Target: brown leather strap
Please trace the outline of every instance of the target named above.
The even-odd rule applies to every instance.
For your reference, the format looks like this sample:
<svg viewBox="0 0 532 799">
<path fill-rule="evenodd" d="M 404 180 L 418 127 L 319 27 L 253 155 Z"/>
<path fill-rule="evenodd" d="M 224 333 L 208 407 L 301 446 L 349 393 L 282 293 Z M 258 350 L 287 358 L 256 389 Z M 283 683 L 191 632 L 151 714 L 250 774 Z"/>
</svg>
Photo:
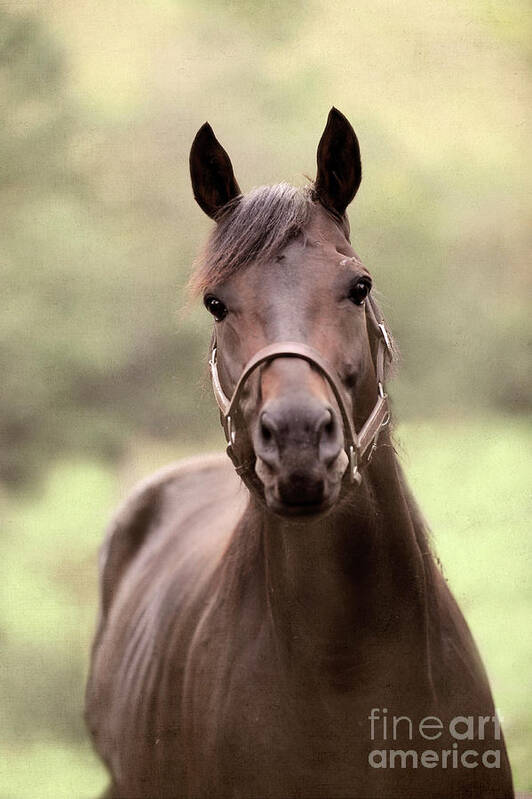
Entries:
<svg viewBox="0 0 532 799">
<path fill-rule="evenodd" d="M 355 431 L 351 415 L 345 399 L 344 391 L 339 377 L 317 350 L 303 343 L 290 341 L 272 343 L 258 351 L 245 366 L 230 399 L 226 395 L 220 383 L 217 366 L 215 339 L 209 364 L 215 397 L 221 412 L 221 419 L 228 446 L 227 451 L 242 478 L 248 464 L 239 464 L 233 446 L 235 439 L 234 418 L 245 383 L 257 367 L 278 357 L 293 357 L 305 360 L 317 369 L 329 383 L 339 407 L 343 421 L 345 449 L 349 458 L 351 479 L 360 483 L 359 467 L 363 458 L 369 461 L 376 446 L 379 433 L 389 417 L 387 397 L 384 388 L 385 362 L 387 356 L 391 358 L 392 352 L 390 338 L 383 321 L 377 322 L 376 307 L 371 299 L 367 305 L 369 318 L 379 335 L 379 339 L 375 365 L 378 397 L 375 405 L 359 433 Z"/>
<path fill-rule="evenodd" d="M 346 444 L 356 446 L 357 440 L 350 413 L 346 405 L 343 391 L 338 378 L 333 373 L 318 351 L 307 345 L 293 341 L 288 341 L 271 344 L 261 349 L 252 357 L 245 367 L 235 389 L 225 416 L 232 417 L 237 408 L 243 388 L 247 380 L 254 370 L 262 364 L 280 357 L 289 357 L 298 358 L 306 361 L 316 368 L 328 382 L 332 390 L 341 412 L 344 428 L 347 438 Z"/>
</svg>

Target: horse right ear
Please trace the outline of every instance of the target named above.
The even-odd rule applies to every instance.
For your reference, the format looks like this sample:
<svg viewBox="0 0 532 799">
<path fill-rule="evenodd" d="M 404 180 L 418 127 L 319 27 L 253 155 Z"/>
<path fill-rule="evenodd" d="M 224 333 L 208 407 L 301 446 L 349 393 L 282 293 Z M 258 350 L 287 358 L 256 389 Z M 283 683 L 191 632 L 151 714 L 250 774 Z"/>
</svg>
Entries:
<svg viewBox="0 0 532 799">
<path fill-rule="evenodd" d="M 199 130 L 192 144 L 189 161 L 191 178 L 194 196 L 203 211 L 213 219 L 220 209 L 241 193 L 233 172 L 232 164 L 228 155 L 216 138 L 210 125 L 206 122 Z"/>
<path fill-rule="evenodd" d="M 360 185 L 362 173 L 359 144 L 355 132 L 346 117 L 339 111 L 334 106 L 329 113 L 327 123 L 319 144 L 317 154 L 317 163 L 318 169 L 315 184 L 315 195 L 321 204 L 342 217 L 347 207 L 354 197 Z"/>
</svg>

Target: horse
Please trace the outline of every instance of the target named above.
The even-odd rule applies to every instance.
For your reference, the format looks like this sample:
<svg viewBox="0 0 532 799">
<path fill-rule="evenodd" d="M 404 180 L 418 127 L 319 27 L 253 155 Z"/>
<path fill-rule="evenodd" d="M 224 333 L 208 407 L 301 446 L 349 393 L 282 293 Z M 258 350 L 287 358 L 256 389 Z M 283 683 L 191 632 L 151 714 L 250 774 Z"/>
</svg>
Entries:
<svg viewBox="0 0 532 799">
<path fill-rule="evenodd" d="M 210 355 L 211 376 L 229 454 L 196 457 L 167 467 L 140 484 L 117 512 L 102 547 L 100 562 L 101 602 L 86 694 L 86 718 L 97 751 L 110 772 L 111 799 L 329 799 L 364 798 L 506 799 L 513 796 L 511 772 L 486 673 L 469 630 L 432 551 L 427 526 L 410 491 L 393 446 L 386 378 L 397 359 L 396 347 L 375 299 L 370 273 L 352 247 L 346 211 L 361 182 L 360 148 L 355 132 L 344 115 L 332 107 L 317 150 L 317 179 L 303 189 L 283 183 L 241 193 L 230 159 L 207 122 L 197 132 L 189 157 L 195 201 L 216 224 L 190 280 L 214 319 Z"/>
</svg>

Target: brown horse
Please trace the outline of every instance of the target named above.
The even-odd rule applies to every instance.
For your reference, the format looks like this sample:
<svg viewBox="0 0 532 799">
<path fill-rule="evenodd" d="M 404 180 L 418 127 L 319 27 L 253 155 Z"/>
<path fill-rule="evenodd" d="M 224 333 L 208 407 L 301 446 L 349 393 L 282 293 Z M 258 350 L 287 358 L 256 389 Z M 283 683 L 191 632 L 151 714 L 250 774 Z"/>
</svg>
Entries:
<svg viewBox="0 0 532 799">
<path fill-rule="evenodd" d="M 223 456 L 202 457 L 169 467 L 141 485 L 118 512 L 104 545 L 101 561 L 101 610 L 87 693 L 87 717 L 96 748 L 110 771 L 112 799 L 317 797 L 494 798 L 513 797 L 511 773 L 485 672 L 466 624 L 431 554 L 426 527 L 408 488 L 392 446 L 384 378 L 393 357 L 393 345 L 372 295 L 370 275 L 351 247 L 345 211 L 359 187 L 361 171 L 358 141 L 348 121 L 333 108 L 319 145 L 317 180 L 307 191 L 282 184 L 241 195 L 229 158 L 206 123 L 197 134 L 189 157 L 194 194 L 201 208 L 217 222 L 193 280 L 215 320 L 211 356 L 212 378 L 233 465 Z"/>
</svg>

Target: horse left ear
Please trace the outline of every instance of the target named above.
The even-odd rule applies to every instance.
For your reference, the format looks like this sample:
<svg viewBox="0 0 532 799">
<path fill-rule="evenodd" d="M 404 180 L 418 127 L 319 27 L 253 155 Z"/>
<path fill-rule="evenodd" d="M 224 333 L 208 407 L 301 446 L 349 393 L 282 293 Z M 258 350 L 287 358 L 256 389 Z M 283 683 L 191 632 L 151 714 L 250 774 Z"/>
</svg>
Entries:
<svg viewBox="0 0 532 799">
<path fill-rule="evenodd" d="M 359 143 L 353 128 L 345 116 L 339 111 L 334 106 L 329 113 L 326 126 L 318 146 L 317 155 L 317 163 L 318 167 L 315 185 L 315 194 L 320 203 L 342 217 L 347 207 L 354 197 L 359 187 L 362 175 Z"/>
<path fill-rule="evenodd" d="M 192 185 L 195 199 L 206 214 L 214 219 L 220 209 L 241 193 L 233 172 L 233 168 L 228 154 L 218 141 L 210 125 L 206 122 L 199 130 L 195 137 L 191 149 L 189 162 Z"/>
</svg>

